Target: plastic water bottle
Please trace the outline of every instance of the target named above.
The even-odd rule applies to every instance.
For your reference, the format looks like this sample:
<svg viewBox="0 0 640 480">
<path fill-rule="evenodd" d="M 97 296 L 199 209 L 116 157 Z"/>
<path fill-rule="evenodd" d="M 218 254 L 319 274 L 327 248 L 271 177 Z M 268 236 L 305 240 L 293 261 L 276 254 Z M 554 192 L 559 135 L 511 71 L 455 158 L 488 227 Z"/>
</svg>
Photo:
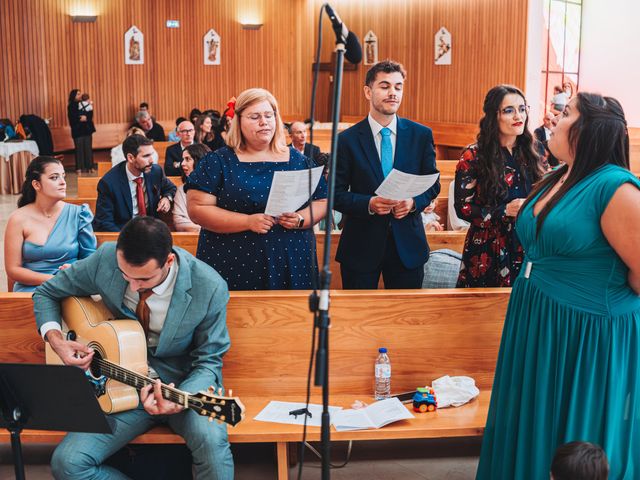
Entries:
<svg viewBox="0 0 640 480">
<path fill-rule="evenodd" d="M 386 399 L 390 397 L 391 371 L 391 366 L 389 358 L 387 354 L 387 349 L 383 347 L 384 348 L 379 348 L 379 354 L 375 363 L 375 390 L 374 395 L 376 400 Z"/>
</svg>

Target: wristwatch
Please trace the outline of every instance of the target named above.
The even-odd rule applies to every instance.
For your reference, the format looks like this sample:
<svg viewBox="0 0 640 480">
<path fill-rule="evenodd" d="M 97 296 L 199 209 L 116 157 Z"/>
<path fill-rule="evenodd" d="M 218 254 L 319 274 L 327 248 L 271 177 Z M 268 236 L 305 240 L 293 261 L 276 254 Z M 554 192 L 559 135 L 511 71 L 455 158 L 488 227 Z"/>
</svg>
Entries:
<svg viewBox="0 0 640 480">
<path fill-rule="evenodd" d="M 303 216 L 298 213 L 297 212 L 298 219 L 298 223 L 296 228 L 300 229 L 303 228 L 305 220 Z"/>
</svg>

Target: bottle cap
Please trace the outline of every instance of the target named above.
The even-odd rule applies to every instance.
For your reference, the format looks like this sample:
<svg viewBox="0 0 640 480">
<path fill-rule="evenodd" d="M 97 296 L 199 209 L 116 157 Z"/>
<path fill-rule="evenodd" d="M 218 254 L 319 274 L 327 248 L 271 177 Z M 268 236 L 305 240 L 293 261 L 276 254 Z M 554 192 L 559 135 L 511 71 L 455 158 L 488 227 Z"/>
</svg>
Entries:
<svg viewBox="0 0 640 480">
<path fill-rule="evenodd" d="M 379 353 L 387 353 L 387 349 L 388 348 L 383 347 L 379 348 Z"/>
</svg>

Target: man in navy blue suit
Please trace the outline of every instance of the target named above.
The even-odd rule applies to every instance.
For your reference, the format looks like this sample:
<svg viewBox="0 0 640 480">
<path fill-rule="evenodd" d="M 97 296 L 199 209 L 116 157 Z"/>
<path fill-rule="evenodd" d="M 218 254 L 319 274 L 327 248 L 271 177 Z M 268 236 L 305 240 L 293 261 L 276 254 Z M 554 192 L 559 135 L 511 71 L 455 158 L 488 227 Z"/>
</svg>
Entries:
<svg viewBox="0 0 640 480">
<path fill-rule="evenodd" d="M 393 168 L 406 173 L 422 175 L 438 173 L 435 162 L 435 150 L 431 129 L 395 115 L 401 104 L 406 73 L 401 64 L 388 60 L 372 65 L 366 76 L 364 93 L 371 106 L 368 117 L 340 134 L 338 141 L 335 208 L 344 214 L 345 221 L 336 257 L 341 266 L 343 289 L 376 289 L 382 273 L 385 288 L 422 288 L 423 267 L 429 256 L 429 250 L 420 214 L 440 192 L 439 181 L 420 196 L 399 201 L 376 196 L 374 192 Z"/>
<path fill-rule="evenodd" d="M 133 135 L 126 138 L 123 144 L 123 150 L 126 160 L 112 168 L 99 182 L 97 187 L 98 193 L 95 216 L 93 223 L 93 231 L 106 231 L 119 232 L 132 217 L 148 215 L 156 217 L 160 214 L 170 210 L 176 191 L 176 186 L 166 178 L 161 167 L 152 163 L 152 157 L 154 152 L 153 141 L 141 135 Z"/>
</svg>

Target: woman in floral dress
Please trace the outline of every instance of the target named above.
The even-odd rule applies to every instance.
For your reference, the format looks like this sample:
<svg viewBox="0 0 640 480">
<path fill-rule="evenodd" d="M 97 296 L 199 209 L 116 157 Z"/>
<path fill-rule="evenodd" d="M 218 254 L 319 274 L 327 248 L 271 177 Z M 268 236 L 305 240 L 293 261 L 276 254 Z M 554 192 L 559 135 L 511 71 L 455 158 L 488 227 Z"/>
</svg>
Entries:
<svg viewBox="0 0 640 480">
<path fill-rule="evenodd" d="M 457 215 L 470 223 L 465 242 L 461 267 L 457 287 L 510 287 L 518 274 L 522 263 L 523 251 L 514 229 L 515 219 L 522 204 L 532 189 L 532 185 L 540 179 L 544 171 L 543 161 L 534 150 L 532 136 L 528 129 L 528 116 L 529 108 L 522 92 L 514 86 L 498 85 L 487 93 L 483 106 L 484 116 L 481 120 L 477 143 L 466 148 L 456 168 L 454 203 Z"/>
</svg>

